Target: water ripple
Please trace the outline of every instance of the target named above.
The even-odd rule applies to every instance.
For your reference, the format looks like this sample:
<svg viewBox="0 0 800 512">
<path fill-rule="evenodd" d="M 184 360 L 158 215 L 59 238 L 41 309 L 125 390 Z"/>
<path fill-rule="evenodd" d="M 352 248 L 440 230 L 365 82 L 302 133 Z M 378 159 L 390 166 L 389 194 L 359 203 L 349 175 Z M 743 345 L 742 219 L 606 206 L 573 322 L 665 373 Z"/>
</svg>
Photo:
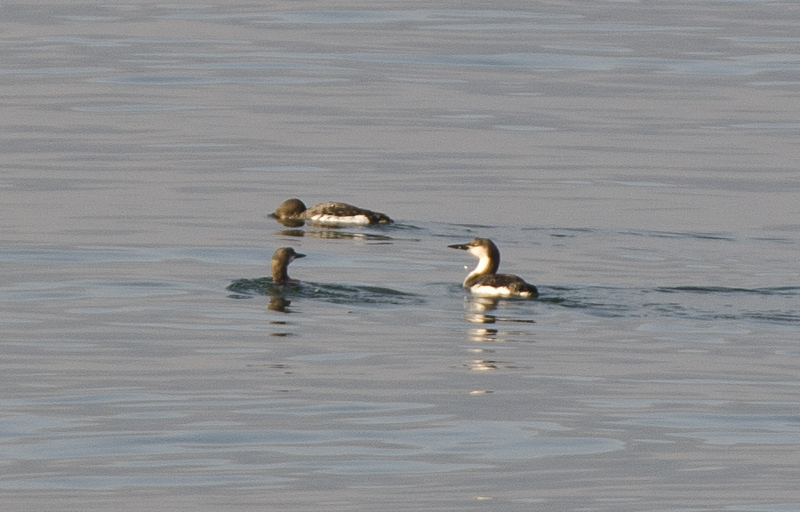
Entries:
<svg viewBox="0 0 800 512">
<path fill-rule="evenodd" d="M 787 325 L 800 325 L 800 309 L 798 305 L 800 294 L 800 287 L 794 286 L 751 288 L 705 286 L 684 286 L 641 288 L 587 286 L 582 288 L 570 287 L 540 287 L 542 295 L 538 302 L 567 308 L 583 310 L 590 315 L 608 317 L 650 318 L 654 317 L 712 321 L 721 320 L 746 321 Z"/>
<path fill-rule="evenodd" d="M 395 305 L 414 304 L 421 304 L 425 302 L 421 296 L 388 288 L 374 286 L 329 284 L 306 282 L 299 282 L 286 285 L 276 285 L 270 277 L 252 279 L 244 278 L 233 281 L 226 289 L 236 294 L 231 298 L 244 298 L 248 296 L 265 295 L 284 300 L 300 298 L 307 299 L 315 299 L 340 304 L 391 304 Z"/>
</svg>

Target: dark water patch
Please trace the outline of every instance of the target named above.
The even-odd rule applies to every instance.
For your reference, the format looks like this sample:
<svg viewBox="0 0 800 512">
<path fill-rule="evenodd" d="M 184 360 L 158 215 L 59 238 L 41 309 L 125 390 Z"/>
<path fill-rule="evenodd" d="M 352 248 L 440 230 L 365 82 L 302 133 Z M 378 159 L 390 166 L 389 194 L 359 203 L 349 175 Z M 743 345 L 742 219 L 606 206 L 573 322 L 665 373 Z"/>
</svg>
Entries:
<svg viewBox="0 0 800 512">
<path fill-rule="evenodd" d="M 187 283 L 160 281 L 111 281 L 81 280 L 79 281 L 51 282 L 38 282 L 24 283 L 0 289 L 0 302 L 22 302 L 52 300 L 64 300 L 98 298 L 138 298 L 173 295 L 183 295 L 202 288 Z"/>
<path fill-rule="evenodd" d="M 579 288 L 578 287 L 540 287 L 540 296 L 535 302 L 557 307 L 582 310 L 589 315 L 603 317 L 656 318 L 674 318 L 704 321 L 738 321 L 800 326 L 800 287 L 743 288 L 686 286 L 649 288 L 633 288 L 590 286 Z"/>
<path fill-rule="evenodd" d="M 54 191 L 88 191 L 95 190 L 112 189 L 119 186 L 109 181 L 102 179 L 74 178 L 69 179 L 53 178 L 20 178 L 4 180 L 3 188 L 8 191 L 33 192 L 40 193 Z M 23 148 L 17 150 L 5 149 L 6 153 L 19 151 L 22 152 L 41 152 L 39 147 L 34 148 L 26 143 Z"/>
<path fill-rule="evenodd" d="M 707 412 L 687 412 L 671 411 L 669 412 L 651 412 L 640 414 L 632 414 L 620 419 L 617 423 L 628 425 L 644 426 L 671 430 L 670 436 L 694 438 L 709 444 L 725 445 L 744 444 L 750 445 L 771 444 L 800 445 L 800 434 L 797 429 L 798 418 L 794 415 L 772 414 L 719 414 Z"/>
<path fill-rule="evenodd" d="M 572 238 L 577 236 L 577 233 L 588 233 L 592 230 L 581 230 L 573 229 L 575 230 L 565 229 L 561 230 L 550 232 L 550 236 L 554 238 Z"/>
<path fill-rule="evenodd" d="M 516 21 L 533 20 L 569 20 L 582 19 L 579 15 L 571 14 L 528 12 L 496 10 L 446 9 L 378 10 L 312 10 L 270 11 L 247 13 L 209 12 L 210 6 L 190 7 L 185 9 L 181 6 L 173 9 L 184 12 L 159 16 L 160 19 L 201 20 L 231 20 L 239 23 L 249 21 L 255 23 L 275 25 L 287 24 L 295 25 L 387 25 L 399 23 L 406 24 L 412 23 L 434 28 L 448 22 L 459 22 L 458 26 L 466 20 L 482 20 L 487 19 Z M 201 9 L 207 12 L 196 12 Z"/>
<path fill-rule="evenodd" d="M 191 106 L 167 105 L 139 104 L 134 105 L 123 105 L 101 106 L 73 107 L 70 109 L 77 112 L 100 113 L 124 113 L 128 114 L 133 113 L 151 113 L 170 112 L 184 110 L 197 110 L 204 109 L 207 107 Z"/>
<path fill-rule="evenodd" d="M 715 287 L 683 286 L 681 287 L 659 287 L 654 290 L 658 292 L 671 293 L 721 294 L 738 294 L 767 295 L 800 296 L 800 286 L 771 287 L 767 288 L 745 288 L 723 287 Z"/>
<path fill-rule="evenodd" d="M 234 293 L 230 298 L 247 298 L 260 295 L 271 296 L 273 301 L 300 299 L 314 299 L 339 304 L 392 305 L 412 305 L 424 303 L 424 299 L 418 295 L 383 287 L 364 285 L 353 285 L 325 284 L 309 282 L 294 282 L 286 284 L 275 284 L 270 276 L 252 279 L 245 278 L 234 280 L 226 289 Z"/>
<path fill-rule="evenodd" d="M 546 53 L 451 54 L 395 53 L 323 53 L 275 52 L 264 57 L 295 61 L 342 62 L 368 64 L 376 66 L 451 68 L 487 68 L 520 69 L 547 71 L 573 71 L 654 70 L 668 74 L 707 77 L 732 77 L 749 76 L 769 72 L 793 71 L 799 68 L 796 63 L 778 60 L 774 62 L 742 59 L 728 60 L 652 58 L 643 58 L 624 55 L 585 55 L 554 52 Z M 689 29 L 685 27 L 595 25 L 584 27 L 589 31 L 632 32 L 684 31 Z M 468 30 L 505 30 L 512 26 L 507 24 L 490 25 L 468 25 Z M 576 25 L 552 26 L 548 30 L 580 30 Z M 544 27 L 540 24 L 527 26 L 532 30 L 538 30 Z M 447 26 L 438 26 L 436 30 L 447 30 Z"/>
<path fill-rule="evenodd" d="M 45 68 L 32 68 L 10 69 L 0 69 L 0 75 L 52 75 L 56 76 L 65 75 L 92 74 L 114 72 L 114 68 L 92 67 L 49 67 Z"/>
<path fill-rule="evenodd" d="M 731 128 L 753 130 L 796 130 L 800 129 L 800 123 L 746 123 L 742 124 L 736 124 L 730 125 Z"/>
<path fill-rule="evenodd" d="M 780 237 L 756 237 L 751 240 L 758 242 L 767 242 L 780 244 L 793 245 L 800 245 L 800 240 L 794 238 Z"/>
<path fill-rule="evenodd" d="M 586 310 L 587 313 L 597 316 L 606 317 L 623 317 L 633 315 L 637 308 L 628 301 L 624 301 L 621 293 L 622 289 L 617 288 L 592 286 L 583 288 L 551 287 L 545 287 L 539 286 L 540 295 L 536 300 L 537 302 L 566 308 Z"/>
<path fill-rule="evenodd" d="M 261 249 L 229 247 L 220 248 L 210 247 L 145 248 L 137 247 L 108 247 L 99 246 L 73 249 L 0 249 L 0 262 L 17 263 L 101 264 L 123 262 L 157 262 L 188 259 L 217 264 L 248 264 L 261 265 L 269 256 L 268 251 Z"/>
<path fill-rule="evenodd" d="M 241 169 L 242 171 L 259 172 L 272 172 L 281 173 L 285 172 L 292 173 L 308 173 L 327 172 L 330 170 L 322 167 L 306 166 L 261 166 L 257 167 L 245 167 Z M 270 217 L 275 217 L 271 213 Z"/>
<path fill-rule="evenodd" d="M 636 236 L 660 238 L 682 238 L 711 240 L 736 241 L 736 238 L 729 234 L 704 232 L 690 232 L 668 231 L 638 230 L 632 230 L 628 231 L 623 231 L 622 234 Z"/>
<path fill-rule="evenodd" d="M 466 10 L 415 9 L 407 10 L 316 10 L 270 13 L 265 22 L 273 23 L 277 21 L 282 23 L 301 24 L 373 24 L 421 22 L 433 22 L 437 24 L 426 28 L 434 28 L 447 25 L 439 25 L 440 23 L 453 22 L 462 23 L 466 20 L 503 19 L 512 23 L 517 20 L 529 20 L 533 19 L 552 20 L 579 19 L 579 16 L 568 14 L 537 13 L 497 10 Z"/>
<path fill-rule="evenodd" d="M 800 312 L 770 311 L 764 312 L 751 312 L 744 315 L 744 317 L 753 321 L 758 322 L 800 325 Z"/>
<path fill-rule="evenodd" d="M 551 237 L 560 237 L 562 238 L 578 236 L 583 234 L 590 235 L 613 236 L 619 235 L 650 238 L 687 239 L 733 241 L 739 240 L 730 233 L 679 231 L 639 230 L 623 230 L 619 231 L 602 229 L 588 228 L 580 228 L 549 226 L 529 226 L 521 228 L 521 231 L 528 231 L 549 232 Z"/>
<path fill-rule="evenodd" d="M 579 228 L 548 226 L 529 226 L 521 228 L 521 231 L 547 233 L 554 238 L 564 238 L 577 237 L 583 235 L 591 235 L 605 237 L 627 236 L 641 238 L 664 239 L 681 239 L 689 241 L 713 241 L 789 245 L 800 245 L 800 239 L 789 236 L 764 236 L 744 237 L 725 232 L 677 231 L 644 230 L 632 229 L 618 231 L 614 230 L 591 228 Z M 791 225 L 773 226 L 769 228 L 775 230 L 796 231 L 800 230 L 800 225 L 790 224 Z"/>
<path fill-rule="evenodd" d="M 527 226 L 520 229 L 523 232 L 538 232 L 545 233 L 551 237 L 556 238 L 571 238 L 583 234 L 591 234 L 597 232 L 597 230 L 592 228 L 555 227 L 547 226 Z"/>
<path fill-rule="evenodd" d="M 108 37 L 63 36 L 39 38 L 37 41 L 42 44 L 58 44 L 93 47 L 125 47 L 145 45 L 169 46 L 170 47 L 180 46 L 197 47 L 201 45 L 217 45 L 224 44 L 237 45 L 246 44 L 246 41 L 235 40 L 196 39 L 180 38 L 158 37 L 126 37 L 122 38 Z"/>
<path fill-rule="evenodd" d="M 170 86 L 200 86 L 230 84 L 251 84 L 284 85 L 324 84 L 335 82 L 345 82 L 345 79 L 331 78 L 285 77 L 217 77 L 183 76 L 150 75 L 146 76 L 117 76 L 98 78 L 89 80 L 94 83 L 118 85 L 129 85 Z"/>
<path fill-rule="evenodd" d="M 452 223 L 451 226 L 462 228 L 466 228 L 467 231 L 471 232 L 472 230 L 485 229 L 493 229 L 498 227 L 496 226 L 479 224 L 469 223 Z"/>
<path fill-rule="evenodd" d="M 51 492 L 55 490 L 84 491 L 109 491 L 134 488 L 177 488 L 219 486 L 228 484 L 245 485 L 270 485 L 283 484 L 292 480 L 288 478 L 244 475 L 228 476 L 215 475 L 207 476 L 200 476 L 166 475 L 160 474 L 156 476 L 134 476 L 130 475 L 118 476 L 107 475 L 43 477 L 8 480 L 0 483 L 0 489 L 32 492 L 46 490 Z"/>
</svg>

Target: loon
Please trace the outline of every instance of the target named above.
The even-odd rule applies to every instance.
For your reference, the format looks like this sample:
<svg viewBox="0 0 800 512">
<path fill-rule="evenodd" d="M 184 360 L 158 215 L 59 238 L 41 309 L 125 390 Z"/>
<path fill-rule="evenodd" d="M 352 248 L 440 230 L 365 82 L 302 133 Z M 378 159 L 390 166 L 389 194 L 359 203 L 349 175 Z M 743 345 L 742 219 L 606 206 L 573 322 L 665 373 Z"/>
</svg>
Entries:
<svg viewBox="0 0 800 512">
<path fill-rule="evenodd" d="M 288 266 L 293 260 L 307 256 L 296 252 L 290 247 L 284 247 L 276 250 L 273 255 L 271 261 L 271 267 L 273 283 L 282 285 L 296 283 L 297 281 L 288 277 Z"/>
<path fill-rule="evenodd" d="M 336 202 L 321 203 L 308 208 L 300 199 L 290 198 L 280 204 L 273 214 L 275 218 L 284 223 L 301 225 L 306 220 L 314 223 L 331 225 L 344 224 L 366 225 L 377 224 L 389 224 L 394 222 L 387 215 L 354 206 L 346 203 Z"/>
<path fill-rule="evenodd" d="M 449 245 L 448 247 L 467 251 L 479 258 L 478 266 L 469 274 L 463 284 L 473 295 L 491 297 L 512 297 L 533 298 L 538 297 L 538 291 L 535 286 L 525 282 L 521 277 L 509 274 L 497 274 L 500 262 L 500 254 L 498 248 L 491 240 L 484 238 L 474 238 L 470 243 L 464 244 Z"/>
</svg>

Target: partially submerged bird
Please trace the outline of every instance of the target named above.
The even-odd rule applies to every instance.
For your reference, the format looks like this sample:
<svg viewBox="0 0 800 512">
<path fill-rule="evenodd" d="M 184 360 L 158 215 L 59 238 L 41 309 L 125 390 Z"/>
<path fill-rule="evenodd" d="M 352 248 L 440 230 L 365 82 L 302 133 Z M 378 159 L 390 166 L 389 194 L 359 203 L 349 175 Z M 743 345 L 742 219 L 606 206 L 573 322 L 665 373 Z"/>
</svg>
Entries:
<svg viewBox="0 0 800 512">
<path fill-rule="evenodd" d="M 272 215 L 284 224 L 302 225 L 303 221 L 307 221 L 319 224 L 335 225 L 350 224 L 355 225 L 388 224 L 393 222 L 387 215 L 340 202 L 328 202 L 315 205 L 308 208 L 300 199 L 290 198 L 280 204 Z"/>
<path fill-rule="evenodd" d="M 288 277 L 288 265 L 296 259 L 305 257 L 307 255 L 298 253 L 291 247 L 284 247 L 276 250 L 273 255 L 271 261 L 271 269 L 273 281 L 276 284 L 289 284 L 298 282 Z"/>
<path fill-rule="evenodd" d="M 479 258 L 478 265 L 466 278 L 463 284 L 474 295 L 490 297 L 513 297 L 532 298 L 538 296 L 538 291 L 535 286 L 525 282 L 522 278 L 511 274 L 497 274 L 500 262 L 500 254 L 498 248 L 491 240 L 484 238 L 474 238 L 471 242 L 464 244 L 449 245 L 448 247 L 467 251 Z"/>
</svg>

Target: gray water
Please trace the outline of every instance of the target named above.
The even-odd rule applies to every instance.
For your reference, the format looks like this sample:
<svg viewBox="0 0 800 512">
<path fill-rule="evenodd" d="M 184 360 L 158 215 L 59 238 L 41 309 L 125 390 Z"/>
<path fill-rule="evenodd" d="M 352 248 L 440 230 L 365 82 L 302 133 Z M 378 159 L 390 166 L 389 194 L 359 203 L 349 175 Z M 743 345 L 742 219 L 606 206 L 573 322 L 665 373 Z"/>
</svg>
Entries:
<svg viewBox="0 0 800 512">
<path fill-rule="evenodd" d="M 488 6 L 398 2 L 241 3 L 233 1 L 201 4 L 3 2 L 0 6 L 0 195 L 3 207 L 0 253 L 0 494 L 4 510 L 219 510 L 800 511 L 800 268 L 800 188 L 799 183 L 800 3 L 787 1 L 495 2 Z M 460 286 L 473 257 L 445 247 L 478 236 L 493 238 L 503 253 L 503 269 L 540 286 L 539 300 L 486 302 L 468 299 Z M 267 215 L 287 197 L 346 201 L 388 213 L 397 223 L 386 228 L 285 228 Z M 229 291 L 231 282 L 268 276 L 268 258 L 281 245 L 306 253 L 289 271 L 309 286 L 278 304 L 270 295 Z"/>
</svg>

